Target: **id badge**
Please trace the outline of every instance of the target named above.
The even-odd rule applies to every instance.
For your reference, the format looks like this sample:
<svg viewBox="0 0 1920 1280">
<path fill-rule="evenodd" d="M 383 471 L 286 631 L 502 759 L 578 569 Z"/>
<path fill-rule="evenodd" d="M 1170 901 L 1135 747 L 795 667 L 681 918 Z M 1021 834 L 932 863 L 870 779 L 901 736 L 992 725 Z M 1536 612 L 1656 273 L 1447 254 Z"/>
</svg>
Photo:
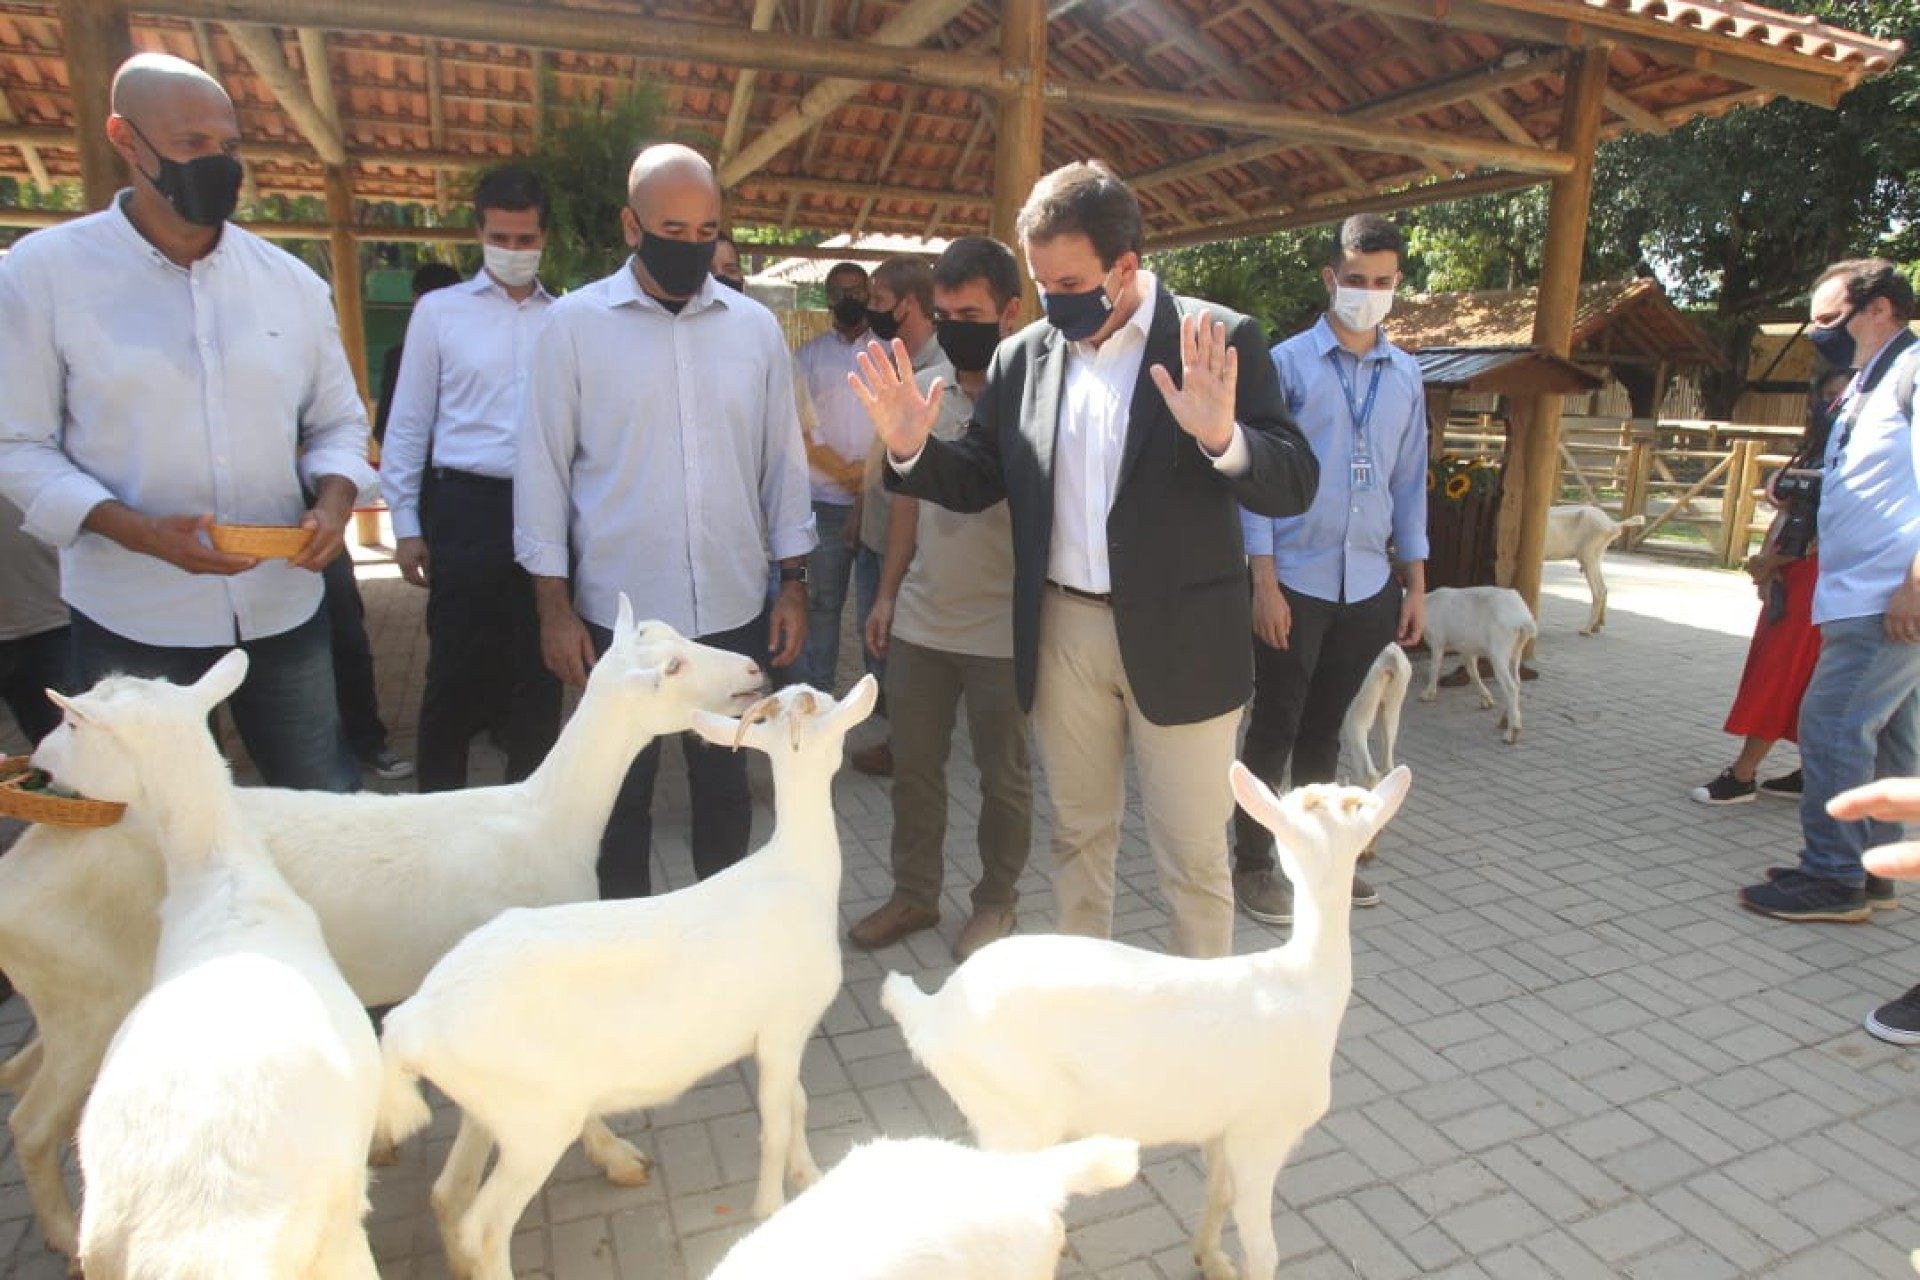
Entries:
<svg viewBox="0 0 1920 1280">
<path fill-rule="evenodd" d="M 1356 452 L 1352 457 L 1350 463 L 1350 489 L 1355 492 L 1370 492 L 1374 486 L 1374 466 L 1369 454 Z"/>
</svg>

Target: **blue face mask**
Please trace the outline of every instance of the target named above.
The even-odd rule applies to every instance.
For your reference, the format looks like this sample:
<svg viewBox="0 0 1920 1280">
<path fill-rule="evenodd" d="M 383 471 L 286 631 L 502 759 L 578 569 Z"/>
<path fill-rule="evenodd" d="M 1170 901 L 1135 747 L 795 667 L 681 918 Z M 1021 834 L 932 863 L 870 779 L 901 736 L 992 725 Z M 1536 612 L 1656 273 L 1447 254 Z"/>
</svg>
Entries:
<svg viewBox="0 0 1920 1280">
<path fill-rule="evenodd" d="M 1088 339 L 1105 324 L 1113 306 L 1105 291 L 1105 276 L 1093 290 L 1075 293 L 1043 292 L 1042 299 L 1048 321 L 1058 329 L 1067 340 L 1076 342 Z"/>
<path fill-rule="evenodd" d="M 1844 370 L 1852 367 L 1855 354 L 1856 343 L 1846 327 L 1857 311 L 1856 307 L 1831 326 L 1817 326 L 1809 329 L 1809 339 L 1816 351 L 1830 368 Z"/>
</svg>

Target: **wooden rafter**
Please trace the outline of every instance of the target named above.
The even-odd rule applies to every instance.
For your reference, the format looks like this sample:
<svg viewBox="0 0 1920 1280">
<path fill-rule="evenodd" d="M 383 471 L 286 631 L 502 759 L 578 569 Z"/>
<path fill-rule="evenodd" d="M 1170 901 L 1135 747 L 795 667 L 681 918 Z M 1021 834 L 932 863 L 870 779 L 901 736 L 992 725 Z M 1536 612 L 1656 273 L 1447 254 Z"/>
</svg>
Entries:
<svg viewBox="0 0 1920 1280">
<path fill-rule="evenodd" d="M 279 37 L 269 27 L 243 22 L 231 22 L 226 25 L 229 36 L 283 109 L 312 146 L 322 163 L 330 167 L 344 166 L 348 161 L 346 145 L 338 129 L 325 118 L 309 93 L 287 64 Z"/>
<path fill-rule="evenodd" d="M 750 113 L 754 91 L 759 72 L 753 68 L 742 68 L 736 75 L 717 159 L 723 167 L 738 150 Z M 750 30 L 763 31 L 771 29 L 773 18 L 778 8 L 779 0 L 756 0 L 750 23 Z"/>
<path fill-rule="evenodd" d="M 20 152 L 34 186 L 44 192 L 53 189 L 38 147 L 30 143 L 13 143 Z M 0 86 L 0 124 L 10 125 L 19 123 L 19 118 L 7 97 L 4 86 Z"/>
</svg>

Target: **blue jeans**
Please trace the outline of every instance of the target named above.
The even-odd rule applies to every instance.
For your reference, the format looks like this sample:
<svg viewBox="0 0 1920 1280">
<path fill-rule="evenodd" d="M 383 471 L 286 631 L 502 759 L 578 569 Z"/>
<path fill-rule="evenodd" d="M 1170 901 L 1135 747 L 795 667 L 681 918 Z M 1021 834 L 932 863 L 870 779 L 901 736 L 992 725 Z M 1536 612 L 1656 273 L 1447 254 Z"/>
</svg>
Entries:
<svg viewBox="0 0 1920 1280">
<path fill-rule="evenodd" d="M 287 632 L 238 644 L 250 657 L 248 673 L 228 704 L 240 736 L 267 786 L 349 793 L 359 789 L 359 769 L 348 748 L 339 715 L 332 670 L 331 629 L 324 605 L 305 622 Z M 233 646 L 195 648 L 148 645 L 113 633 L 75 609 L 72 613 L 73 647 L 79 683 L 85 689 L 111 673 L 163 678 L 182 685 L 196 681 Z"/>
<path fill-rule="evenodd" d="M 833 692 L 838 663 L 842 616 L 855 554 L 844 539 L 853 508 L 816 501 L 813 506 L 820 541 L 808 560 L 809 625 L 807 642 L 799 659 L 784 673 L 775 672 L 775 679 L 782 684 L 804 683 L 827 692 Z"/>
<path fill-rule="evenodd" d="M 1800 710 L 1799 739 L 1804 781 L 1800 812 L 1804 841 L 1800 867 L 1804 872 L 1857 887 L 1864 884 L 1864 850 L 1903 839 L 1902 825 L 1872 820 L 1841 822 L 1826 814 L 1826 804 L 1839 793 L 1881 778 L 1912 775 L 1920 758 L 1920 645 L 1894 643 L 1885 636 L 1883 614 L 1824 623 L 1821 627 L 1822 649 Z"/>
</svg>

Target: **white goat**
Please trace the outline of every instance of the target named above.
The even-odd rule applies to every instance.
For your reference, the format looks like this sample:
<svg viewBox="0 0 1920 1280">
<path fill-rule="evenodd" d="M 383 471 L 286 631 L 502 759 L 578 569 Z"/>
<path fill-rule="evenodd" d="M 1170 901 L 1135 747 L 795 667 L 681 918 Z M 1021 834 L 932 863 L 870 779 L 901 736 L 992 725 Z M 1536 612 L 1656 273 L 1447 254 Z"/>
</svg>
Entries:
<svg viewBox="0 0 1920 1280">
<path fill-rule="evenodd" d="M 1634 516 L 1617 523 L 1598 507 L 1578 504 L 1554 506 L 1549 510 L 1544 539 L 1543 559 L 1547 561 L 1572 559 L 1578 562 L 1589 587 L 1592 599 L 1588 623 L 1580 632 L 1584 635 L 1596 635 L 1605 624 L 1608 593 L 1602 570 L 1604 553 L 1623 530 L 1645 525 L 1645 516 Z"/>
<path fill-rule="evenodd" d="M 1537 634 L 1537 624 L 1520 594 L 1508 588 L 1479 586 L 1463 588 L 1438 588 L 1428 593 L 1425 637 L 1430 653 L 1429 678 L 1420 700 L 1434 701 L 1445 656 L 1450 651 L 1463 657 L 1470 681 L 1484 709 L 1497 705 L 1479 673 L 1478 659 L 1486 657 L 1501 693 L 1504 710 L 1498 725 L 1508 745 L 1519 742 L 1522 726 L 1520 703 L 1522 654 Z"/>
<path fill-rule="evenodd" d="M 584 696 L 543 765 L 520 784 L 425 795 L 348 795 L 260 788 L 241 788 L 236 799 L 246 827 L 262 839 L 282 874 L 317 913 L 332 952 L 361 1003 L 375 1007 L 404 1000 L 454 942 L 509 907 L 590 900 L 598 896 L 595 868 L 602 831 L 631 760 L 654 736 L 688 729 L 695 709 L 738 711 L 764 691 L 765 679 L 750 659 L 687 641 L 663 623 L 635 623 L 623 597 L 612 646 L 592 670 Z M 118 825 L 87 832 L 35 826 L 0 861 L 0 965 L 35 1012 L 39 1037 L 0 1070 L 0 1082 L 20 1095 L 9 1121 L 38 1223 L 48 1246 L 72 1257 L 77 1246 L 73 1209 L 61 1173 L 61 1156 L 115 1029 L 150 983 L 164 879 L 154 831 L 137 804 Z M 589 1156 L 618 1183 L 644 1183 L 648 1163 L 597 1121 L 583 1133 Z"/>
<path fill-rule="evenodd" d="M 1412 679 L 1411 663 L 1398 642 L 1389 642 L 1375 659 L 1344 716 L 1340 734 L 1342 753 L 1357 771 L 1357 781 L 1371 787 L 1395 767 L 1395 749 L 1404 700 Z M 1381 729 L 1384 747 L 1383 764 L 1376 766 L 1369 744 L 1375 726 Z"/>
<path fill-rule="evenodd" d="M 316 916 L 278 873 L 240 814 L 228 770 L 207 728 L 207 715 L 242 682 L 249 660 L 238 650 L 220 659 L 196 684 L 184 688 L 159 680 L 112 677 L 74 699 L 56 697 L 67 717 L 35 754 L 36 764 L 81 793 L 143 807 L 149 814 L 167 867 L 152 990 L 139 1000 L 112 1041 L 80 1130 L 80 1163 L 88 1191 L 79 1239 L 80 1261 L 91 1280 L 201 1280 L 248 1277 L 377 1280 L 364 1228 L 368 1152 L 380 1100 L 380 1061 L 371 1023 L 329 955 Z"/>
<path fill-rule="evenodd" d="M 511 1229 L 576 1132 L 594 1117 L 670 1103 L 704 1077 L 746 1056 L 756 1057 L 762 1132 L 756 1214 L 769 1215 L 784 1203 L 783 1173 L 804 1186 L 819 1177 L 805 1135 L 806 1102 L 799 1075 L 804 1046 L 841 986 L 838 898 L 842 864 L 830 793 L 845 735 L 873 709 L 879 686 L 869 675 L 839 704 L 805 686 L 790 687 L 736 720 L 704 713 L 694 716 L 694 729 L 716 745 L 747 743 L 769 754 L 775 786 L 775 831 L 760 851 L 719 875 L 663 897 L 510 911 L 465 938 L 436 965 L 416 994 L 387 1015 L 383 1046 L 390 1092 L 408 1090 L 424 1075 L 462 1108 L 461 1127 L 432 1197 L 455 1275 L 508 1280 Z M 479 1186 L 489 1147 L 498 1143 L 499 1161 L 484 1187 Z M 430 1118 L 417 1093 L 405 1129 Z"/>
<path fill-rule="evenodd" d="M 831 1277 L 835 1280 L 1053 1280 L 1067 1233 L 1061 1211 L 1070 1196 L 1121 1187 L 1138 1175 L 1139 1145 L 1126 1139 L 1091 1138 L 1030 1153 L 989 1153 L 932 1138 L 878 1141 L 854 1150 L 818 1183 L 731 1249 L 708 1280 L 789 1280 L 797 1276 Z"/>
<path fill-rule="evenodd" d="M 1219 1241 L 1230 1200 L 1245 1256 L 1242 1274 L 1248 1280 L 1271 1280 L 1278 1258 L 1271 1225 L 1273 1186 L 1287 1155 L 1330 1106 L 1332 1054 L 1351 990 L 1350 887 L 1358 854 L 1396 812 L 1410 785 L 1410 772 L 1399 767 L 1372 791 L 1323 785 L 1301 787 L 1280 800 L 1237 762 L 1230 781 L 1238 803 L 1275 834 L 1279 860 L 1296 893 L 1292 936 L 1281 948 L 1251 955 L 1203 960 L 1164 956 L 1108 941 L 1064 936 L 1017 936 L 988 945 L 959 968 L 937 995 L 925 995 L 905 975 L 889 974 L 881 1003 L 900 1023 L 912 1051 L 954 1099 L 985 1148 L 1032 1151 L 1072 1136 L 1108 1134 L 1153 1144 L 1196 1143 L 1204 1146 L 1208 1173 L 1207 1209 L 1193 1240 L 1194 1255 L 1209 1280 L 1226 1280 L 1234 1274 Z"/>
</svg>

